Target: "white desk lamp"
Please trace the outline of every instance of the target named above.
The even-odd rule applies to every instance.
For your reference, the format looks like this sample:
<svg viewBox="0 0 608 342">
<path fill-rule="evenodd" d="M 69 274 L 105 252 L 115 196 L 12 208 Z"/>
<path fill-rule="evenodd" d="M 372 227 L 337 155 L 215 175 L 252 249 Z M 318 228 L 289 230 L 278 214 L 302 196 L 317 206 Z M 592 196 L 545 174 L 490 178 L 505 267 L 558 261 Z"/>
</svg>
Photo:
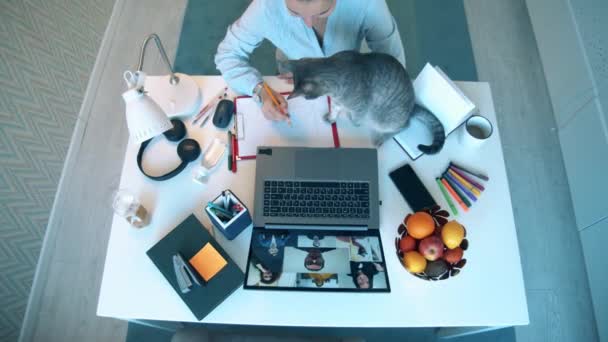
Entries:
<svg viewBox="0 0 608 342">
<path fill-rule="evenodd" d="M 172 127 L 169 117 L 185 116 L 192 115 L 200 107 L 201 97 L 201 91 L 194 79 L 184 74 L 175 74 L 159 38 L 157 34 L 150 34 L 144 41 L 141 49 L 138 67 L 136 72 L 126 71 L 124 77 L 129 89 L 123 95 L 126 105 L 126 114 L 127 124 L 131 137 L 137 144 L 161 134 Z M 163 60 L 170 71 L 170 75 L 156 78 L 152 81 L 146 81 L 146 74 L 142 71 L 147 44 L 153 38 Z"/>
</svg>

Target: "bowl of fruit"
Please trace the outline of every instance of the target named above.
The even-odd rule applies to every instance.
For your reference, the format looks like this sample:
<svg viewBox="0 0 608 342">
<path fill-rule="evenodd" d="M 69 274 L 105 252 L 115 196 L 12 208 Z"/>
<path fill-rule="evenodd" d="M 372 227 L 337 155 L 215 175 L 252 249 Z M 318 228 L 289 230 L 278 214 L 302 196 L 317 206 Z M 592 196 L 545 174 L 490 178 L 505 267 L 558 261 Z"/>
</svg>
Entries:
<svg viewBox="0 0 608 342">
<path fill-rule="evenodd" d="M 449 213 L 436 205 L 435 207 L 407 215 L 398 228 L 398 235 L 395 241 L 397 256 L 404 267 L 408 272 L 417 277 L 428 281 L 444 280 L 457 275 L 466 264 L 464 253 L 468 247 L 468 241 L 466 237 L 466 229 L 458 222 L 454 220 L 448 220 Z"/>
</svg>

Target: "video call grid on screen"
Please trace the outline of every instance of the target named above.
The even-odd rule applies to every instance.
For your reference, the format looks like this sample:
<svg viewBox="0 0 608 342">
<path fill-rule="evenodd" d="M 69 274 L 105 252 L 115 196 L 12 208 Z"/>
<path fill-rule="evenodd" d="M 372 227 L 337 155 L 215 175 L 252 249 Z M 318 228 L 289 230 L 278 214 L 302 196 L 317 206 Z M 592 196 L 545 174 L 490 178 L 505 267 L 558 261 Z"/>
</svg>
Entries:
<svg viewBox="0 0 608 342">
<path fill-rule="evenodd" d="M 246 269 L 245 289 L 322 291 L 390 292 L 390 286 L 386 270 L 385 260 L 379 232 L 375 230 L 360 232 L 300 230 L 275 230 L 255 228 L 252 233 L 250 251 Z"/>
</svg>

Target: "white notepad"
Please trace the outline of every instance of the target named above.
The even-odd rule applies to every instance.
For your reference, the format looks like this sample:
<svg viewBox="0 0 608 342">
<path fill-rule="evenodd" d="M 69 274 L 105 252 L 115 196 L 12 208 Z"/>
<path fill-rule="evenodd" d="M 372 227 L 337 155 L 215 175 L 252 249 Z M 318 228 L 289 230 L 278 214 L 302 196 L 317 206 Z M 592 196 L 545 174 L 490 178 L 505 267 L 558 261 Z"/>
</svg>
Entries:
<svg viewBox="0 0 608 342">
<path fill-rule="evenodd" d="M 239 156 L 257 155 L 257 146 L 275 146 L 334 147 L 334 143 L 331 125 L 326 122 L 323 117 L 329 110 L 328 98 L 323 96 L 313 100 L 307 100 L 301 97 L 288 100 L 288 105 L 292 126 L 290 126 L 285 122 L 277 122 L 265 119 L 259 105 L 250 97 L 239 98 L 235 101 L 239 123 Z M 337 128 L 341 147 L 372 147 L 368 128 L 354 126 L 346 116 L 337 118 Z"/>
<path fill-rule="evenodd" d="M 268 120 L 264 117 L 259 105 L 250 97 L 236 99 L 237 109 L 237 115 L 245 121 L 241 127 L 243 131 L 238 134 L 243 138 L 239 140 L 239 156 L 257 155 L 257 146 L 282 146 L 333 147 L 332 127 L 323 120 L 323 115 L 328 112 L 328 103 L 326 97 L 321 97 L 314 100 L 305 100 L 302 96 L 288 101 L 288 106 L 292 124 L 291 128 L 286 122 L 279 122 Z"/>
<path fill-rule="evenodd" d="M 427 64 L 413 83 L 416 99 L 416 103 L 426 108 L 434 114 L 443 124 L 446 136 L 452 132 L 466 120 L 470 115 L 476 111 L 476 107 L 452 81 L 443 72 L 439 67 L 434 67 L 427 63 Z M 423 154 L 417 147 L 419 144 L 430 145 L 432 141 L 432 136 L 427 126 L 416 120 L 412 120 L 409 127 L 397 134 L 394 138 L 396 141 L 412 159 L 416 159 Z"/>
</svg>

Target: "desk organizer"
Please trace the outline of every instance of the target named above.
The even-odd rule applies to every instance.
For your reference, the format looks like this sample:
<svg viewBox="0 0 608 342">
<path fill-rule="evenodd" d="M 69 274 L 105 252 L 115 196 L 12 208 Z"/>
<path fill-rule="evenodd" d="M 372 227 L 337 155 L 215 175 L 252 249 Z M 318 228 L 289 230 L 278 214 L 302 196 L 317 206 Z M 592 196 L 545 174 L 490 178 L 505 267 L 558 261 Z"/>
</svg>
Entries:
<svg viewBox="0 0 608 342">
<path fill-rule="evenodd" d="M 424 271 L 416 273 L 410 272 L 413 275 L 421 279 L 431 281 L 444 280 L 459 274 L 462 268 L 466 265 L 467 261 L 464 257 L 464 252 L 468 249 L 469 243 L 466 237 L 466 229 L 456 221 L 452 221 L 462 228 L 464 235 L 459 245 L 451 249 L 445 246 L 442 235 L 442 230 L 448 222 L 449 213 L 437 206 L 431 208 L 422 210 L 422 212 L 426 213 L 432 217 L 434 223 L 434 227 L 428 236 L 421 239 L 415 238 L 408 233 L 407 222 L 412 214 L 408 214 L 398 228 L 398 235 L 395 240 L 396 252 L 398 258 L 402 265 L 409 271 L 405 262 L 404 256 L 407 252 L 416 251 L 422 255 L 420 246 L 425 239 L 430 238 L 435 241 L 441 240 L 441 256 L 434 261 L 430 261 L 425 256 L 426 264 Z"/>
<path fill-rule="evenodd" d="M 205 211 L 212 223 L 227 239 L 232 240 L 252 223 L 252 219 L 249 211 L 245 205 L 229 190 L 225 190 L 213 200 L 211 202 L 216 205 L 223 207 L 225 207 L 225 203 L 224 196 L 226 196 L 229 203 L 229 207 L 236 205 L 240 206 L 243 209 L 226 222 L 221 219 L 210 209 L 209 205 L 205 206 Z"/>
</svg>

